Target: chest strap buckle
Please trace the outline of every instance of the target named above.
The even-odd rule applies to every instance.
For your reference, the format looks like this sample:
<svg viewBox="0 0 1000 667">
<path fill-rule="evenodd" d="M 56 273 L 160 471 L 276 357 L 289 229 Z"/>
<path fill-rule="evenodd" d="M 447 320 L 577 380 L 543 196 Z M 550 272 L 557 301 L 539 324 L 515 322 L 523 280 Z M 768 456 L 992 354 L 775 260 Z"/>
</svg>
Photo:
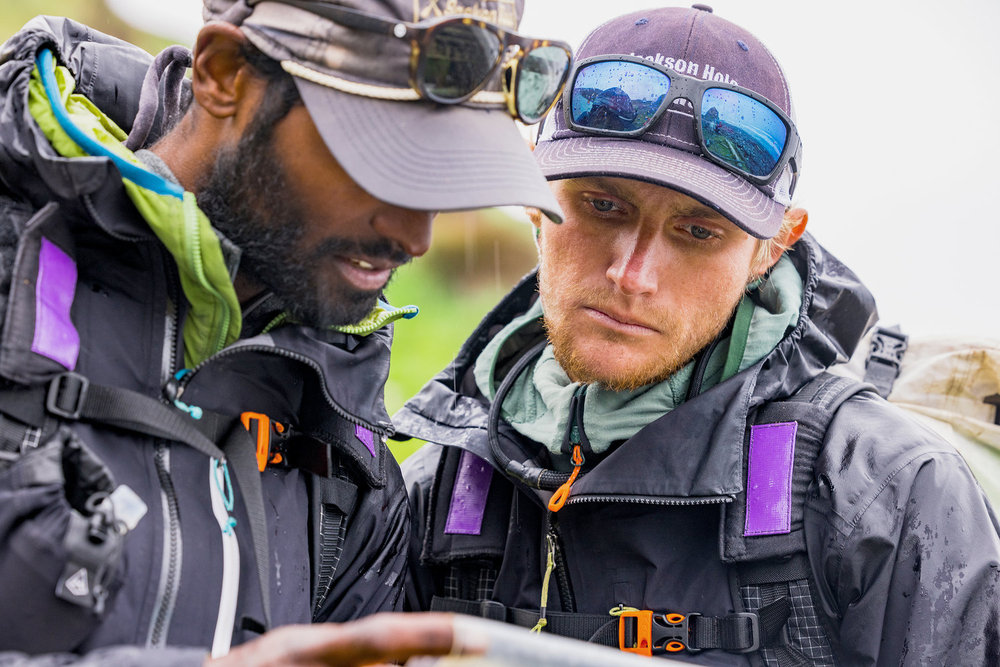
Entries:
<svg viewBox="0 0 1000 667">
<path fill-rule="evenodd" d="M 82 375 L 71 372 L 67 372 L 55 377 L 49 385 L 46 397 L 46 408 L 48 412 L 56 416 L 71 420 L 77 420 L 81 417 L 82 408 L 85 402 L 90 381 Z"/>
</svg>

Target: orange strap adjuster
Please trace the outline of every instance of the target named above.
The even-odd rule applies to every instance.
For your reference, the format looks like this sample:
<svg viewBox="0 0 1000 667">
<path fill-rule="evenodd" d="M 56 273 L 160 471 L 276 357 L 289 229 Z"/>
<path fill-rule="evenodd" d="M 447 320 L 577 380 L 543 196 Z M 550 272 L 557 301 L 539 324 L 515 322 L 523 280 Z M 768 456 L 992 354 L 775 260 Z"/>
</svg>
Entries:
<svg viewBox="0 0 1000 667">
<path fill-rule="evenodd" d="M 287 431 L 284 426 L 278 422 L 272 420 L 266 415 L 250 411 L 241 413 L 241 422 L 255 440 L 256 446 L 256 454 L 259 471 L 263 472 L 268 464 L 275 464 L 283 462 L 283 455 L 277 451 L 272 451 L 273 434 L 282 435 Z"/>
</svg>

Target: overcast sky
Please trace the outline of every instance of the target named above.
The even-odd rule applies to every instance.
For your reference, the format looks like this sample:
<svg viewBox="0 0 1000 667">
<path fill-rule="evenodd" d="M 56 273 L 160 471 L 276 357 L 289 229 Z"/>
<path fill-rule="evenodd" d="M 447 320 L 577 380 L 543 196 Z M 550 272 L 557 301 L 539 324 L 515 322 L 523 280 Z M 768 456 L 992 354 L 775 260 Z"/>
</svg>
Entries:
<svg viewBox="0 0 1000 667">
<path fill-rule="evenodd" d="M 1000 29 L 1000 3 L 995 0 L 841 0 L 832 4 L 795 0 L 718 0 L 709 3 L 718 15 L 743 25 L 758 36 L 782 63 L 790 84 L 804 147 L 802 175 L 796 203 L 810 211 L 810 230 L 827 248 L 855 270 L 876 294 L 884 322 L 921 334 L 970 334 L 1000 338 L 1000 219 L 996 207 L 1000 184 L 1000 53 L 995 43 Z M 562 39 L 576 46 L 593 27 L 612 16 L 655 6 L 650 0 L 527 0 L 521 32 Z M 201 0 L 110 0 L 124 18 L 189 45 L 199 25 Z"/>
</svg>

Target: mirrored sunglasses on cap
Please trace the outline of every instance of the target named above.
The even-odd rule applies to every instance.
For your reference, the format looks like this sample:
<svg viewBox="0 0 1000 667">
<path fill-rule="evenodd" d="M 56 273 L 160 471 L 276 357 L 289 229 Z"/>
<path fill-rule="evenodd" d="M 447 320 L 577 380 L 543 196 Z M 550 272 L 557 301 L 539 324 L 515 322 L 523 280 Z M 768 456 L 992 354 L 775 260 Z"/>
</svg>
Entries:
<svg viewBox="0 0 1000 667">
<path fill-rule="evenodd" d="M 470 16 L 441 17 L 416 23 L 379 17 L 320 0 L 272 0 L 304 10 L 349 28 L 380 34 L 411 41 L 410 90 L 351 82 L 312 69 L 294 61 L 282 61 L 283 68 L 293 75 L 346 92 L 381 99 L 403 101 L 423 98 L 440 104 L 485 103 L 504 104 L 511 115 L 525 124 L 537 123 L 556 103 L 567 79 L 572 58 L 572 48 L 562 41 L 532 39 Z M 482 90 L 502 65 L 503 92 Z M 251 7 L 262 0 L 250 0 Z"/>
<path fill-rule="evenodd" d="M 564 114 L 568 128 L 581 133 L 621 137 L 638 137 L 653 127 L 672 102 L 680 97 L 693 105 L 698 138 L 703 155 L 715 163 L 755 184 L 766 185 L 775 181 L 790 164 L 793 174 L 793 190 L 798 170 L 800 143 L 795 126 L 781 109 L 759 94 L 741 87 L 683 75 L 640 57 L 620 55 L 591 57 L 578 62 L 573 69 L 570 85 L 563 97 Z"/>
</svg>

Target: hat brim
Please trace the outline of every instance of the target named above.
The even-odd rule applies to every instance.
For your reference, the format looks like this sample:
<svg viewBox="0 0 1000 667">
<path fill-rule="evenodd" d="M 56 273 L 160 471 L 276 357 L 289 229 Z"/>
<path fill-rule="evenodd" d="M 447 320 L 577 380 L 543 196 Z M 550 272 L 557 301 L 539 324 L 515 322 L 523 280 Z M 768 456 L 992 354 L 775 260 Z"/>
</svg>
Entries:
<svg viewBox="0 0 1000 667">
<path fill-rule="evenodd" d="M 326 145 L 346 173 L 368 193 L 385 202 L 412 209 L 434 211 L 466 210 L 508 205 L 535 207 L 558 220 L 562 218 L 561 211 L 524 138 L 509 114 L 502 110 L 486 110 L 454 105 L 379 100 L 342 92 L 293 76 L 306 107 Z"/>
<path fill-rule="evenodd" d="M 595 176 L 623 177 L 650 182 L 677 190 L 716 210 L 752 236 L 764 239 L 773 237 L 781 227 L 785 208 L 746 180 L 695 154 L 663 145 L 623 138 L 591 136 L 575 136 L 539 142 L 533 153 L 543 173 L 549 180 Z"/>
</svg>

